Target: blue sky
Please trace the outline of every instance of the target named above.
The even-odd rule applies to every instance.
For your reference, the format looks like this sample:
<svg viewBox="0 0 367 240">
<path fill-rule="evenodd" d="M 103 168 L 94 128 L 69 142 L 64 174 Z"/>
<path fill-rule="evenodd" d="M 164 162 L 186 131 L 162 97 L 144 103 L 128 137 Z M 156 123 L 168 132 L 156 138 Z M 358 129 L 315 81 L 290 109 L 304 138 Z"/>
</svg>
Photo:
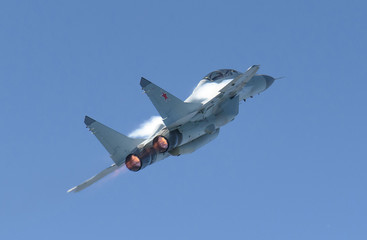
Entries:
<svg viewBox="0 0 367 240">
<path fill-rule="evenodd" d="M 365 1 L 80 1 L 1 1 L 0 7 L 0 97 L 2 112 L 0 120 L 0 160 L 0 239 L 275 239 L 367 239 L 366 132 L 367 21 Z M 287 78 L 275 82 L 266 92 L 240 105 L 240 113 L 234 121 L 222 128 L 218 138 L 193 154 L 169 158 L 137 173 L 124 173 L 104 180 L 77 194 L 66 194 L 66 190 L 94 175 L 112 163 L 106 151 L 86 129 L 82 119 L 86 114 L 126 135 L 157 112 L 139 86 L 139 79 L 143 76 L 184 100 L 204 75 L 219 68 L 233 68 L 241 72 L 254 64 L 262 65 L 258 73 Z"/>
</svg>

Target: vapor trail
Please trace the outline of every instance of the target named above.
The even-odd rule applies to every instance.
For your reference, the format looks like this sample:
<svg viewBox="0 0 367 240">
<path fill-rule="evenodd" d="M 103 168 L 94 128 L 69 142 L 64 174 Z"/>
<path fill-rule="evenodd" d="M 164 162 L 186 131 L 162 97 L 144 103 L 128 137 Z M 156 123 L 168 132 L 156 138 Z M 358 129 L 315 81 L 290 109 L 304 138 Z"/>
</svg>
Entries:
<svg viewBox="0 0 367 240">
<path fill-rule="evenodd" d="M 128 135 L 129 137 L 138 138 L 147 138 L 153 135 L 159 129 L 163 127 L 164 125 L 161 117 L 159 116 L 152 116 L 151 118 L 140 125 L 139 128 L 133 131 Z"/>
<path fill-rule="evenodd" d="M 184 101 L 186 102 L 199 102 L 203 103 L 211 99 L 216 96 L 219 92 L 220 88 L 221 89 L 228 84 L 231 80 L 232 79 L 227 80 L 223 80 L 221 83 L 213 82 L 203 84 L 199 87 L 195 88 L 195 89 L 191 95 Z"/>
</svg>

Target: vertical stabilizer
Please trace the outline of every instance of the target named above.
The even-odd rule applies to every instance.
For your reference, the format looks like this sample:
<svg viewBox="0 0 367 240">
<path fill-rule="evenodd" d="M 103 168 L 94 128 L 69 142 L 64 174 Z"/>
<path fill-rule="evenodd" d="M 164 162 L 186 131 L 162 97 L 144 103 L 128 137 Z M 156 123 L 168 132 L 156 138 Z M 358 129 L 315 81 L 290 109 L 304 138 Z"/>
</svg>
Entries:
<svg viewBox="0 0 367 240">
<path fill-rule="evenodd" d="M 201 105 L 194 103 L 187 103 L 179 99 L 170 93 L 154 84 L 146 79 L 141 77 L 140 85 L 148 96 L 155 107 L 161 116 L 166 126 L 170 129 L 174 128 L 183 123 L 189 120 L 194 116 Z"/>
<path fill-rule="evenodd" d="M 87 116 L 85 116 L 84 122 L 89 129 L 97 138 L 105 148 L 110 154 L 110 156 L 115 163 L 115 164 L 119 166 L 124 163 L 126 156 L 139 144 L 145 140 L 143 139 L 137 139 L 128 137 L 106 126 Z"/>
</svg>

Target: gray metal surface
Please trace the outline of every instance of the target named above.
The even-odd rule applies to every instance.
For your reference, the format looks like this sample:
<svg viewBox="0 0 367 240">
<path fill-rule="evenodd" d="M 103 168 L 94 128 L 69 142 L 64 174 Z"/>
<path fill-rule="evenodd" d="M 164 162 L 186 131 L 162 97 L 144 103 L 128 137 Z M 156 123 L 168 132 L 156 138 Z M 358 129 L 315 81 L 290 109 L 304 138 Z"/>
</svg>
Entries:
<svg viewBox="0 0 367 240">
<path fill-rule="evenodd" d="M 168 157 L 172 155 L 177 156 L 183 154 L 191 153 L 208 143 L 218 136 L 220 127 L 233 120 L 239 112 L 239 102 L 260 93 L 264 91 L 272 85 L 275 79 L 267 75 L 255 75 L 259 68 L 259 65 L 253 65 L 243 74 L 231 69 L 224 69 L 215 71 L 210 73 L 202 79 L 189 97 L 183 101 L 144 78 L 141 78 L 140 84 L 143 89 L 163 119 L 165 126 L 147 139 L 137 139 L 128 137 L 110 128 L 87 116 L 85 118 L 84 122 L 90 130 L 97 138 L 110 154 L 115 163 L 100 173 L 81 184 L 69 190 L 68 192 L 77 192 L 87 187 L 93 183 L 127 163 L 126 166 L 133 171 L 138 171 L 149 165 Z M 139 164 L 139 167 L 134 167 L 135 162 Z"/>
</svg>

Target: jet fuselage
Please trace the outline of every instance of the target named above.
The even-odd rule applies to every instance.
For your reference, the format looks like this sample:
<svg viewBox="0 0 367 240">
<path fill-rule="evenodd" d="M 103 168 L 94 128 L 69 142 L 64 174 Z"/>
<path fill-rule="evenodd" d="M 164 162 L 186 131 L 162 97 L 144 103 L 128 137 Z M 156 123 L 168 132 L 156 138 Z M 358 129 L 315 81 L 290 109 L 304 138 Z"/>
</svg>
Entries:
<svg viewBox="0 0 367 240">
<path fill-rule="evenodd" d="M 87 116 L 85 118 L 84 122 L 89 129 L 97 138 L 109 153 L 114 163 L 109 167 L 81 184 L 72 188 L 67 192 L 78 192 L 121 167 L 125 166 L 132 171 L 139 171 L 147 166 L 172 155 L 177 156 L 195 151 L 217 137 L 221 127 L 234 119 L 239 112 L 239 102 L 265 91 L 274 82 L 274 78 L 266 75 L 255 75 L 260 66 L 254 64 L 243 73 L 238 72 L 232 69 L 224 69 L 211 72 L 202 79 L 189 97 L 183 101 L 144 78 L 141 78 L 140 84 L 161 116 L 163 123 L 154 134 L 146 139 L 132 138 L 124 135 Z"/>
<path fill-rule="evenodd" d="M 220 128 L 221 127 L 234 119 L 238 113 L 238 109 L 239 102 L 252 97 L 266 90 L 274 82 L 274 78 L 266 75 L 254 75 L 236 95 L 221 102 L 205 111 L 199 111 L 187 122 L 177 127 L 174 131 L 170 131 L 167 127 L 162 127 L 158 132 L 148 139 L 140 144 L 132 155 L 141 156 L 147 160 L 141 159 L 141 164 L 139 163 L 139 167 L 129 169 L 134 171 L 139 170 L 155 162 L 159 161 L 172 155 L 177 156 L 184 154 L 191 153 L 211 141 L 218 136 Z M 242 74 L 234 70 L 228 69 L 223 69 L 211 73 L 202 79 L 189 97 L 184 101 L 187 103 L 194 103 L 202 105 L 206 104 L 218 94 L 222 88 Z M 154 143 L 160 136 L 166 139 L 169 146 L 165 152 L 151 150 L 147 154 L 145 149 L 154 148 Z M 171 144 L 169 139 L 174 139 Z M 213 79 L 212 75 L 218 76 Z M 127 162 L 130 160 L 127 157 Z"/>
</svg>

